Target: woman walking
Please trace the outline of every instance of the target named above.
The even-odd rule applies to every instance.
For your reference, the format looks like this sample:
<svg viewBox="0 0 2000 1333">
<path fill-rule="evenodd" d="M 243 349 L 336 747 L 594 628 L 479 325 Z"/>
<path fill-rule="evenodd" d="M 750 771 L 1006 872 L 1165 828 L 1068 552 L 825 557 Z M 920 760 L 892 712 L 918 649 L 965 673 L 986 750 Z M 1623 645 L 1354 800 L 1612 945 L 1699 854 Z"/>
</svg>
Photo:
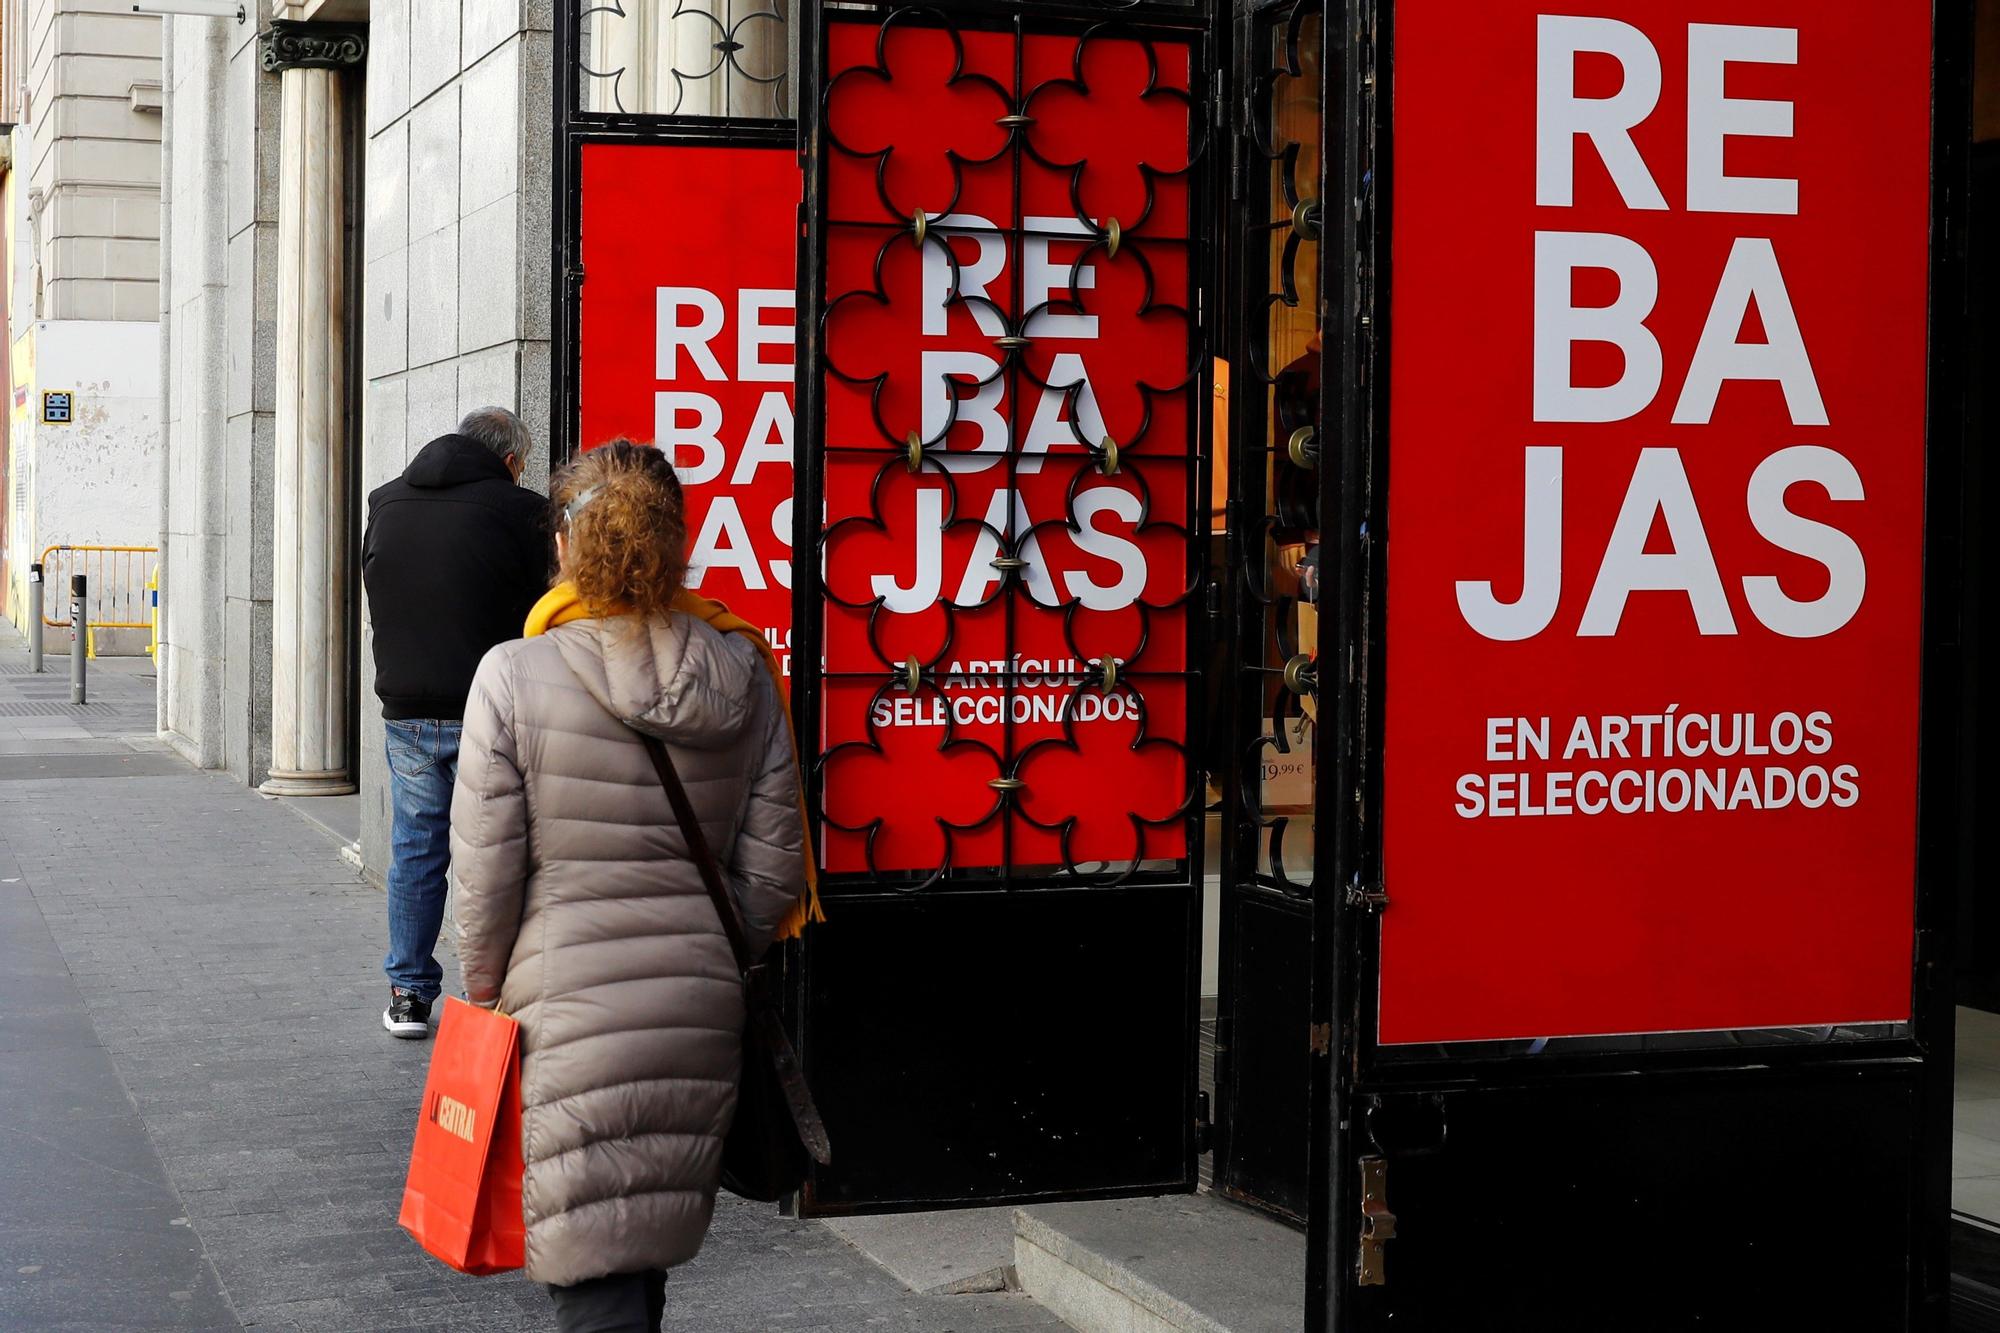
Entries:
<svg viewBox="0 0 2000 1333">
<path fill-rule="evenodd" d="M 784 709 L 758 644 L 672 606 L 683 582 L 686 536 L 677 481 L 660 451 L 619 441 L 586 454 L 555 482 L 561 583 L 530 620 L 530 636 L 489 652 L 472 682 L 451 821 L 460 957 L 468 999 L 509 1013 L 521 1023 L 526 1274 L 550 1287 L 562 1331 L 659 1329 L 667 1270 L 694 1257 L 708 1228 L 739 1077 L 744 1011 L 738 965 L 639 732 L 663 740 L 760 950 L 800 908 L 804 869 L 795 759 Z"/>
</svg>

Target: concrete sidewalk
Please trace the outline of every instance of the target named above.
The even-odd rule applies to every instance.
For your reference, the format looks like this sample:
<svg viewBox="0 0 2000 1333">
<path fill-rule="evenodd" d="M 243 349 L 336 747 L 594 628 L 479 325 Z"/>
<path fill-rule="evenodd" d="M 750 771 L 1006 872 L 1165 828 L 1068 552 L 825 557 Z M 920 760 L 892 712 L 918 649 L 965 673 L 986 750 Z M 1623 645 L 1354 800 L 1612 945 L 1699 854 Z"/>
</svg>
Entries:
<svg viewBox="0 0 2000 1333">
<path fill-rule="evenodd" d="M 465 1279 L 427 1258 L 394 1224 L 429 1044 L 395 1042 L 380 1030 L 383 899 L 340 859 L 337 845 L 282 804 L 183 764 L 151 737 L 149 663 L 92 664 L 103 702 L 73 713 L 36 708 L 60 675 L 23 676 L 18 642 L 0 622 L 0 1329 L 139 1328 L 494 1331 L 553 1327 L 546 1294 L 517 1276 Z M 670 1283 L 667 1328 L 705 1333 L 867 1329 L 935 1333 L 1062 1327 L 1024 1296 L 916 1296 L 825 1227 L 724 1197 L 705 1253 Z"/>
</svg>

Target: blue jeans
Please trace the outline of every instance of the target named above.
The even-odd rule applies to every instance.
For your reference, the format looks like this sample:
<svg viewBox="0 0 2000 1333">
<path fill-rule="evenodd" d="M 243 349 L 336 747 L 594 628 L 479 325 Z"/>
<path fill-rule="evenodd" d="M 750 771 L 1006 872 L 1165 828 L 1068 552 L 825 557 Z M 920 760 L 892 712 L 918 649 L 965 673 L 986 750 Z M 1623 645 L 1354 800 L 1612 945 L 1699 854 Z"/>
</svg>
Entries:
<svg viewBox="0 0 2000 1333">
<path fill-rule="evenodd" d="M 407 719 L 385 721 L 392 815 L 391 854 L 386 880 L 390 945 L 383 966 L 393 986 L 413 993 L 428 1004 L 441 992 L 442 970 L 434 955 L 445 907 L 449 858 L 450 810 L 458 763 L 461 723 L 456 720 Z"/>
</svg>

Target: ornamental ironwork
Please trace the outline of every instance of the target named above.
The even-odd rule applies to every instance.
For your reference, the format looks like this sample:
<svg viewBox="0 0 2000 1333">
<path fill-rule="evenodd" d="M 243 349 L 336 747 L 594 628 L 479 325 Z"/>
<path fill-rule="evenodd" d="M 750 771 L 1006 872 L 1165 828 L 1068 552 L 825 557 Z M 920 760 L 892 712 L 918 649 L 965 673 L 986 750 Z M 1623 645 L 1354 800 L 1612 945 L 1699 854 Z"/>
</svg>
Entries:
<svg viewBox="0 0 2000 1333">
<path fill-rule="evenodd" d="M 1207 455 L 1202 437 L 1201 163 L 1207 136 L 1202 42 L 1193 33 L 1112 22 L 1034 27 L 1024 18 L 965 28 L 943 10 L 909 8 L 854 17 L 828 9 L 818 130 L 827 150 L 815 209 L 821 220 L 813 475 L 826 514 L 817 557 L 797 564 L 823 600 L 816 785 L 829 884 L 903 888 L 1181 880 L 1199 848 L 1204 778 L 1193 742 L 1206 568 Z"/>
<path fill-rule="evenodd" d="M 1320 292 L 1324 19 L 1321 0 L 1294 0 L 1259 18 L 1247 86 L 1249 112 L 1239 151 L 1249 166 L 1244 192 L 1254 220 L 1245 225 L 1240 282 L 1247 297 L 1233 471 L 1241 518 L 1233 535 L 1238 628 L 1231 645 L 1230 688 L 1235 707 L 1255 707 L 1238 734 L 1249 738 L 1233 765 L 1236 853 L 1231 859 L 1239 882 L 1305 900 L 1314 891 L 1318 705 L 1317 630 L 1323 590 L 1332 580 L 1321 580 L 1322 457 L 1332 455 L 1322 438 L 1320 412 L 1323 308 Z"/>
<path fill-rule="evenodd" d="M 580 110 L 624 116 L 709 117 L 743 121 L 780 120 L 792 118 L 792 0 L 599 0 L 585 3 L 577 17 L 576 56 Z"/>
<path fill-rule="evenodd" d="M 269 29 L 261 35 L 261 66 L 267 73 L 302 68 L 344 69 L 361 67 L 366 63 L 368 30 L 366 24 L 272 20 Z"/>
</svg>

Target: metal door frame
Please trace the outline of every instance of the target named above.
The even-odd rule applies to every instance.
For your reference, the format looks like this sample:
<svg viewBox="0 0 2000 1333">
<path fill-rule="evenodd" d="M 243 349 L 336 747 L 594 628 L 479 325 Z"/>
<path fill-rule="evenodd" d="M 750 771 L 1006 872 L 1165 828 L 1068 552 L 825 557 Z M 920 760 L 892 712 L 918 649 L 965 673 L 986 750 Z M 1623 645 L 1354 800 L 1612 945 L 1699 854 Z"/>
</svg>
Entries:
<svg viewBox="0 0 2000 1333">
<path fill-rule="evenodd" d="M 1015 0 L 954 0 L 947 5 L 910 0 L 828 5 L 821 0 L 797 0 L 799 144 L 805 177 L 801 238 L 797 403 L 797 500 L 794 506 L 794 661 L 823 662 L 824 628 L 818 611 L 824 594 L 825 404 L 822 386 L 827 265 L 823 228 L 815 223 L 827 194 L 825 107 L 825 8 L 839 9 L 843 21 L 881 24 L 904 12 L 932 15 L 955 29 L 1077 33 L 1099 25 L 1185 35 L 1196 66 L 1190 87 L 1191 130 L 1210 160 L 1217 150 L 1221 59 L 1210 0 L 1064 0 L 1022 5 Z M 1186 681 L 1185 753 L 1194 794 L 1183 811 L 1188 849 L 1178 871 L 1131 869 L 1114 877 L 1092 876 L 1071 865 L 1065 882 L 1039 886 L 1015 879 L 1010 862 L 996 873 L 856 872 L 839 876 L 822 874 L 821 888 L 832 912 L 841 900 L 888 904 L 928 895 L 1007 897 L 1118 893 L 1134 889 L 1185 894 L 1187 997 L 1182 1061 L 1188 1105 L 1197 1105 L 1204 803 L 1200 784 L 1203 720 L 1198 685 L 1212 633 L 1208 616 L 1190 613 L 1187 619 L 1187 669 L 1177 673 Z M 1218 261 L 1199 233 L 1214 208 L 1214 168 L 1191 171 L 1188 285 L 1193 349 L 1204 365 L 1215 344 L 1214 275 Z M 1210 448 L 1211 409 L 1205 372 L 1194 380 L 1189 419 L 1190 530 L 1187 569 L 1191 603 L 1211 586 L 1207 521 L 1200 517 L 1213 460 Z M 817 841 L 822 832 L 821 685 L 841 676 L 823 671 L 795 676 L 793 719 L 804 769 L 809 826 Z M 1189 1117 L 1182 1146 L 1183 1178 L 1094 1191 L 1024 1189 L 1004 1197 L 965 1199 L 967 1205 L 1142 1196 L 1195 1188 L 1202 1128 Z M 824 1215 L 853 1209 L 817 1198 L 810 1180 L 803 1201 L 805 1211 Z M 940 1202 L 893 1201 L 866 1205 L 867 1212 L 949 1206 Z M 805 1011 L 807 959 L 792 998 Z M 811 1047 L 810 1017 L 801 1012 L 803 1052 Z M 1205 77 L 1216 96 L 1202 97 Z"/>
<path fill-rule="evenodd" d="M 1269 513 L 1254 516 L 1246 506 L 1253 477 L 1280 463 L 1269 431 L 1267 398 L 1281 369 L 1268 363 L 1269 327 L 1273 311 L 1270 270 L 1273 250 L 1290 244 L 1265 205 L 1274 181 L 1269 170 L 1285 156 L 1263 152 L 1261 119 L 1268 110 L 1259 93 L 1272 58 L 1267 42 L 1309 10 L 1320 14 L 1322 72 L 1330 52 L 1338 5 L 1321 0 L 1239 0 L 1217 19 L 1228 27 L 1230 129 L 1234 149 L 1230 181 L 1215 218 L 1227 261 L 1218 266 L 1218 294 L 1230 370 L 1227 568 L 1218 604 L 1218 636 L 1232 656 L 1223 664 L 1231 696 L 1223 730 L 1222 849 L 1219 866 L 1221 909 L 1217 947 L 1220 966 L 1216 1070 L 1215 1180 L 1221 1196 L 1303 1226 L 1307 1209 L 1252 1195 L 1225 1178 L 1238 1133 L 1243 1075 L 1237 1057 L 1238 1009 L 1245 987 L 1236 955 L 1242 943 L 1236 906 L 1254 901 L 1270 913 L 1294 916 L 1309 935 L 1318 887 L 1330 881 L 1331 843 L 1317 836 L 1329 784 L 1315 780 L 1314 849 L 1309 861 L 1283 863 L 1271 876 L 1258 873 L 1267 838 L 1282 839 L 1264 808 L 1252 759 L 1270 742 L 1261 685 L 1254 700 L 1241 685 L 1250 675 L 1269 674 L 1268 661 L 1250 669 L 1239 655 L 1250 649 L 1262 660 L 1268 608 L 1287 599 L 1272 596 L 1261 572 Z M 1323 285 L 1324 247 L 1306 229 L 1324 227 L 1327 172 L 1338 146 L 1336 109 L 1326 101 L 1322 73 L 1317 175 L 1312 181 L 1289 183 L 1316 193 L 1300 200 L 1294 230 L 1307 245 L 1322 336 L 1332 304 Z M 1332 514 L 1332 456 L 1319 455 L 1319 516 Z M 1274 696 L 1316 694 L 1312 675 L 1277 683 Z M 1315 451 L 1322 449 L 1325 395 L 1315 407 Z M 1302 1136 L 1300 1188 L 1306 1187 L 1307 1134 Z M 1312 985 L 1309 966 L 1296 980 L 1302 999 Z M 1303 1022 L 1298 1029 L 1302 1061 L 1312 1038 Z M 1255 489 L 1261 507 L 1268 510 L 1268 488 L 1259 477 Z M 1332 599 L 1323 593 L 1317 607 L 1331 608 Z M 1331 356 L 1322 353 L 1322 385 Z M 1285 870 L 1310 871 L 1297 882 Z M 1316 746 L 1330 727 L 1315 727 Z M 1306 1097 L 1310 1077 L 1297 1090 Z"/>
<path fill-rule="evenodd" d="M 797 149 L 797 119 L 713 117 L 654 113 L 586 111 L 582 106 L 580 34 L 583 18 L 594 12 L 618 12 L 612 0 L 559 0 L 553 22 L 553 97 L 552 183 L 549 465 L 552 471 L 580 454 L 580 342 L 581 288 L 586 277 L 581 260 L 581 164 L 584 145 L 597 143 Z M 797 18 L 787 39 L 795 53 Z M 683 7 L 696 7 L 696 0 L 687 0 Z"/>
<path fill-rule="evenodd" d="M 1935 0 L 1933 11 L 1932 189 L 1924 556 L 1913 1019 L 1909 1036 L 1742 1051 L 1704 1049 L 1542 1055 L 1529 1062 L 1502 1057 L 1383 1061 L 1375 1042 L 1374 1003 L 1380 939 L 1382 751 L 1381 684 L 1385 663 L 1389 316 L 1394 0 L 1344 0 L 1343 52 L 1327 61 L 1327 107 L 1341 107 L 1340 198 L 1357 206 L 1326 213 L 1344 232 L 1325 246 L 1326 274 L 1350 319 L 1328 328 L 1329 359 L 1337 336 L 1340 375 L 1324 377 L 1324 419 L 1341 423 L 1341 543 L 1334 660 L 1357 664 L 1334 674 L 1333 773 L 1320 798 L 1321 818 L 1336 830 L 1332 872 L 1315 904 L 1313 1022 L 1334 1024 L 1330 1049 L 1316 1054 L 1307 1327 L 1310 1333 L 1357 1333 L 1362 1328 L 1356 1269 L 1362 1230 L 1358 1193 L 1363 1110 L 1388 1095 L 1466 1086 L 1535 1088 L 1554 1096 L 1588 1081 L 1638 1074 L 1660 1089 L 1719 1079 L 1749 1098 L 1771 1078 L 1811 1069 L 1918 1069 L 1921 1115 L 1911 1195 L 1919 1248 L 1909 1256 L 1909 1328 L 1942 1328 L 1948 1283 L 1953 1007 L 1950 940 L 1955 865 L 1964 836 L 1956 801 L 1960 723 L 1959 646 L 1963 365 L 1973 9 L 1970 0 Z"/>
</svg>

